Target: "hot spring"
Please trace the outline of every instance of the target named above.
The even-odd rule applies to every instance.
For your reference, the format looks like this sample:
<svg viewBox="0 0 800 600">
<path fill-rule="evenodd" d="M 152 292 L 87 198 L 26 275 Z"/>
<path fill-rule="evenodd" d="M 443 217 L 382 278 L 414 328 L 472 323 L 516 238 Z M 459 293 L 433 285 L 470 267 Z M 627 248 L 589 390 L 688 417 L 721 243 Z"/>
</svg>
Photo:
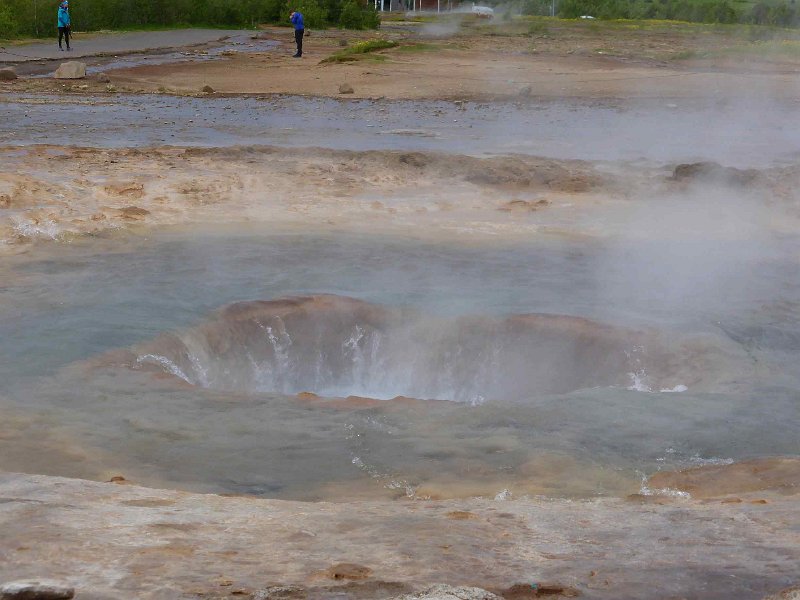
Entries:
<svg viewBox="0 0 800 600">
<path fill-rule="evenodd" d="M 42 247 L 8 261 L 1 293 L 0 400 L 7 418 L 2 437 L 4 468 L 99 479 L 121 473 L 136 482 L 198 490 L 308 499 L 522 495 L 587 496 L 635 492 L 645 476 L 661 469 L 797 452 L 798 381 L 789 368 L 800 349 L 800 328 L 790 307 L 799 302 L 791 240 L 765 250 L 722 240 L 703 245 L 704 258 L 737 265 L 709 272 L 678 261 L 667 278 L 642 281 L 631 274 L 675 251 L 691 252 L 691 242 L 638 241 L 625 245 L 544 238 L 527 242 L 470 244 L 338 234 L 284 234 L 216 228 L 212 231 L 161 230 L 148 237 L 117 236 Z"/>
</svg>

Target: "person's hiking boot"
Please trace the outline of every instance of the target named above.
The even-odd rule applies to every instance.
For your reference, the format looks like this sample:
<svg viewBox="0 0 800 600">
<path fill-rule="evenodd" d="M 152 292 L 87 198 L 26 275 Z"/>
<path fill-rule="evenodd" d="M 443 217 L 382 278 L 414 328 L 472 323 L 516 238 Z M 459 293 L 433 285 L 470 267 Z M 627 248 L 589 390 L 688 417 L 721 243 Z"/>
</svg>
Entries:
<svg viewBox="0 0 800 600">
<path fill-rule="evenodd" d="M 294 58 L 301 58 L 302 56 L 301 54 L 297 54 L 296 52 L 296 54 L 291 57 Z"/>
</svg>

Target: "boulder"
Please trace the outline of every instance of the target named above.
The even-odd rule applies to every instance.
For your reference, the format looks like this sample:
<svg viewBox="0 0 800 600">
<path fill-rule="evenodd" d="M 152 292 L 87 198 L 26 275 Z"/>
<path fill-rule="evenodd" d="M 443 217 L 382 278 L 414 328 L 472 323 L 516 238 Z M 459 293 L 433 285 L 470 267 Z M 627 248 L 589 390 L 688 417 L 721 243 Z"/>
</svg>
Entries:
<svg viewBox="0 0 800 600">
<path fill-rule="evenodd" d="M 71 587 L 58 582 L 46 581 L 20 581 L 18 582 L 11 582 L 0 586 L 0 600 L 69 600 L 73 598 L 75 594 L 75 590 Z"/>
<path fill-rule="evenodd" d="M 339 87 L 339 93 L 342 94 L 350 94 L 354 93 L 354 88 L 348 83 L 342 83 Z"/>
<path fill-rule="evenodd" d="M 675 167 L 673 171 L 672 179 L 678 181 L 697 181 L 701 180 L 732 185 L 746 185 L 751 183 L 758 178 L 759 174 L 757 170 L 753 169 L 739 169 L 731 167 L 724 167 L 717 163 L 709 161 L 703 161 L 694 163 L 680 164 Z"/>
<path fill-rule="evenodd" d="M 15 71 L 11 68 L 2 68 L 0 71 L 0 81 L 11 81 L 17 79 L 17 75 Z"/>
<path fill-rule="evenodd" d="M 208 85 L 206 85 L 202 87 L 201 91 L 205 93 L 213 93 L 215 92 L 214 88 Z"/>
<path fill-rule="evenodd" d="M 110 77 L 107 74 L 103 73 L 98 73 L 95 78 L 97 82 L 104 83 L 110 83 L 111 81 Z"/>
<path fill-rule="evenodd" d="M 86 63 L 75 61 L 69 61 L 71 62 L 62 63 L 56 71 L 54 75 L 54 79 L 80 79 L 86 77 Z"/>
</svg>

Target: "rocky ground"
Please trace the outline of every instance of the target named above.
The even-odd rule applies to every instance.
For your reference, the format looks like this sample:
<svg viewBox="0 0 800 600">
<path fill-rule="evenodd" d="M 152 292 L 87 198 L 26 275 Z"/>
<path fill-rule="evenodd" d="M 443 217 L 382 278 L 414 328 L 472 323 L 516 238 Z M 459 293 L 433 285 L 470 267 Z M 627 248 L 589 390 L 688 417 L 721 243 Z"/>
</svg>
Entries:
<svg viewBox="0 0 800 600">
<path fill-rule="evenodd" d="M 78 599 L 133 597 L 145 599 L 210 598 L 399 598 L 423 590 L 433 582 L 481 588 L 506 599 L 582 596 L 596 598 L 761 598 L 791 585 L 800 552 L 796 500 L 800 471 L 797 461 L 724 468 L 756 492 L 720 495 L 705 487 L 711 498 L 690 500 L 675 494 L 575 502 L 562 500 L 413 502 L 299 503 L 204 495 L 136 487 L 118 476 L 111 484 L 39 476 L 7 474 L 0 476 L 0 516 L 4 537 L 0 575 L 4 580 L 53 579 L 76 589 Z M 777 488 L 771 476 L 782 470 Z M 453 597 L 492 598 L 484 594 Z M 445 594 L 424 597 L 449 599 Z M 679 475 L 670 482 L 681 484 Z"/>
<path fill-rule="evenodd" d="M 6 170 L 0 176 L 0 250 L 17 253 L 33 242 L 109 233 L 120 229 L 204 223 L 269 222 L 277 229 L 297 229 L 402 232 L 414 231 L 416 236 L 440 239 L 449 237 L 477 239 L 541 234 L 578 236 L 599 235 L 598 224 L 641 205 L 642 195 L 667 196 L 702 185 L 727 186 L 737 195 L 766 196 L 787 209 L 787 219 L 769 224 L 777 230 L 791 229 L 797 216 L 797 181 L 800 171 L 793 167 L 752 171 L 728 170 L 711 164 L 632 171 L 610 165 L 598 166 L 583 161 L 562 161 L 521 156 L 484 158 L 427 152 L 377 151 L 361 152 L 254 147 L 222 149 L 178 148 L 119 149 L 65 148 L 42 145 L 21 149 L 0 149 Z M 609 224 L 602 235 L 614 232 Z"/>
</svg>

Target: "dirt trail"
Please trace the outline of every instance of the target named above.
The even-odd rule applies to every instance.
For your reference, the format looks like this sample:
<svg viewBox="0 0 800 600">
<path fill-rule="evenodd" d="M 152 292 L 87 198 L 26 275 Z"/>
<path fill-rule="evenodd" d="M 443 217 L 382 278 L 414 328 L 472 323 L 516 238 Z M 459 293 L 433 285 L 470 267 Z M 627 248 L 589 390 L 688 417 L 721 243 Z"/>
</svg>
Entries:
<svg viewBox="0 0 800 600">
<path fill-rule="evenodd" d="M 207 64 L 144 66 L 111 73 L 122 86 L 149 91 L 164 88 L 180 92 L 196 92 L 208 84 L 217 92 L 229 94 L 289 94 L 338 96 L 340 83 L 349 83 L 354 88 L 353 97 L 364 98 L 377 97 L 415 99 L 485 99 L 530 96 L 560 98 L 641 98 L 722 100 L 736 96 L 758 98 L 767 88 L 774 97 L 794 98 L 797 91 L 796 73 L 754 73 L 749 76 L 749 86 L 742 88 L 740 73 L 685 69 L 679 66 L 628 64 L 604 56 L 549 56 L 527 55 L 498 50 L 489 54 L 479 51 L 456 49 L 410 54 L 389 50 L 378 54 L 386 61 L 376 62 L 368 60 L 339 64 L 319 64 L 331 53 L 329 48 L 315 48 L 311 42 L 301 63 L 281 53 L 236 56 L 225 62 Z"/>
</svg>

